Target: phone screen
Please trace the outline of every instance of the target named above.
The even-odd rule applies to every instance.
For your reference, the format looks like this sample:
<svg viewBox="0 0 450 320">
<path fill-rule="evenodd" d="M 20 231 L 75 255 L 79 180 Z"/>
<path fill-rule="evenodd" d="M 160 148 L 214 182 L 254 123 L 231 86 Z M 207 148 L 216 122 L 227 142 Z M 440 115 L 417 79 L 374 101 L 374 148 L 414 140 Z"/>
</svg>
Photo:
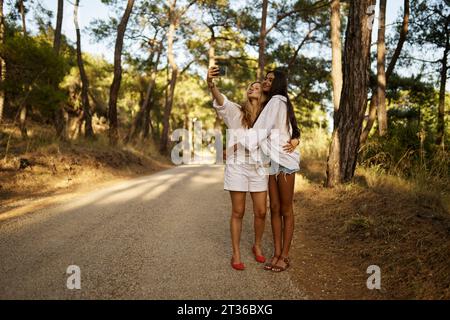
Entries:
<svg viewBox="0 0 450 320">
<path fill-rule="evenodd" d="M 225 76 L 226 74 L 226 66 L 219 66 L 219 75 L 221 76 Z"/>
<path fill-rule="evenodd" d="M 218 63 L 217 65 L 219 68 L 219 76 L 221 76 L 222 77 L 227 75 L 227 65 L 223 63 Z"/>
</svg>

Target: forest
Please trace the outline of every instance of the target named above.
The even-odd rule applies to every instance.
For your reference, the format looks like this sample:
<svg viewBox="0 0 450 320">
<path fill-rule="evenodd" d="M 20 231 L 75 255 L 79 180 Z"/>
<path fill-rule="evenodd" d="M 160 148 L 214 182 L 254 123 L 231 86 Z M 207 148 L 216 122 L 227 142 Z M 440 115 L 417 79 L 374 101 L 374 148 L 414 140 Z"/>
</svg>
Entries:
<svg viewBox="0 0 450 320">
<path fill-rule="evenodd" d="M 251 82 L 262 79 L 267 71 L 279 68 L 288 72 L 289 92 L 301 132 L 300 146 L 305 179 L 324 192 L 342 192 L 354 184 L 366 190 L 375 186 L 387 194 L 408 193 L 405 203 L 413 202 L 422 210 L 429 210 L 441 223 L 429 244 L 440 253 L 428 251 L 440 271 L 434 283 L 444 283 L 412 293 L 406 289 L 394 297 L 430 297 L 434 291 L 440 297 L 449 297 L 449 252 L 450 156 L 449 104 L 450 4 L 449 0 L 280 0 L 244 1 L 222 0 L 72 0 L 0 0 L 0 200 L 3 204 L 0 213 L 19 206 L 27 198 L 53 194 L 56 190 L 67 189 L 95 181 L 146 173 L 174 165 L 170 161 L 171 150 L 180 141 L 172 141 L 171 136 L 176 129 L 184 128 L 192 132 L 196 122 L 200 121 L 204 130 L 217 129 L 225 134 L 225 126 L 214 111 L 206 80 L 208 66 L 221 65 L 227 71 L 218 83 L 222 91 L 235 101 L 245 101 L 245 90 Z M 363 237 L 377 224 L 363 211 L 340 222 Z M 95 2 L 108 13 L 86 22 L 81 14 L 87 3 Z M 368 198 L 365 208 L 376 203 L 372 214 L 376 216 L 383 204 Z M 330 209 L 335 205 L 327 193 Z M 82 48 L 88 43 L 97 50 Z"/>
<path fill-rule="evenodd" d="M 221 84 L 227 94 L 240 101 L 247 83 L 263 76 L 265 71 L 279 67 L 289 70 L 289 85 L 297 117 L 305 135 L 319 129 L 343 129 L 339 119 L 356 124 L 356 130 L 344 144 L 351 148 L 350 158 L 344 161 L 348 171 L 336 179 L 331 167 L 336 155 L 336 134 L 331 141 L 328 185 L 350 180 L 357 154 L 360 163 L 390 169 L 403 165 L 410 174 L 416 165 L 429 171 L 438 170 L 435 159 L 444 159 L 449 130 L 446 121 L 448 58 L 448 5 L 443 1 L 405 1 L 394 22 L 386 27 L 386 2 L 380 2 L 377 38 L 363 45 L 370 51 L 370 59 L 363 62 L 370 65 L 369 81 L 353 96 L 340 98 L 344 72 L 356 72 L 349 69 L 357 57 L 345 53 L 344 42 L 349 16 L 349 3 L 344 1 L 265 1 L 260 6 L 232 4 L 228 1 L 165 2 L 161 1 L 102 1 L 112 13 L 108 19 L 96 19 L 83 29 L 78 27 L 78 8 L 83 5 L 82 0 L 71 4 L 59 0 L 57 12 L 50 11 L 39 1 L 2 1 L 0 121 L 9 130 L 19 130 L 23 140 L 36 138 L 29 125 L 54 126 L 52 135 L 62 142 L 83 138 L 92 140 L 106 134 L 110 145 L 127 144 L 151 140 L 161 154 L 168 154 L 171 145 L 170 134 L 175 128 L 192 129 L 192 118 L 202 121 L 204 127 L 220 127 L 220 121 L 214 118 L 204 81 L 206 67 L 220 63 L 227 66 L 227 74 Z M 103 43 L 114 53 L 113 61 L 106 60 L 104 56 L 83 52 L 81 45 L 84 37 Z M 61 32 L 64 10 L 74 10 L 76 41 L 71 41 Z M 352 99 L 358 99 L 358 112 L 340 115 L 339 104 Z M 14 144 L 8 138 L 4 155 L 5 159 Z M 347 78 L 359 82 L 362 75 L 347 73 Z M 35 28 L 31 31 L 28 25 L 30 18 Z"/>
</svg>

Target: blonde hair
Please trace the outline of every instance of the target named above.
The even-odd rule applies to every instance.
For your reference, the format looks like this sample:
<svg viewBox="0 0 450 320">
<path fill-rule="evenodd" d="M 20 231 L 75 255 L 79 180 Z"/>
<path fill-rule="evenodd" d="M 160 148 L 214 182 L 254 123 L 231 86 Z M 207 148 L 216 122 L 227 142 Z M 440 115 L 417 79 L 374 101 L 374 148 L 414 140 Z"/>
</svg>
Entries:
<svg viewBox="0 0 450 320">
<path fill-rule="evenodd" d="M 241 119 L 243 128 L 251 128 L 253 125 L 251 109 L 251 105 L 250 101 L 248 97 L 248 91 L 253 85 L 258 83 L 261 84 L 261 82 L 259 81 L 255 81 L 248 86 L 246 92 L 246 96 L 247 98 L 241 109 L 242 114 Z M 261 106 L 262 94 L 261 92 L 261 95 L 258 100 L 258 105 Z"/>
</svg>

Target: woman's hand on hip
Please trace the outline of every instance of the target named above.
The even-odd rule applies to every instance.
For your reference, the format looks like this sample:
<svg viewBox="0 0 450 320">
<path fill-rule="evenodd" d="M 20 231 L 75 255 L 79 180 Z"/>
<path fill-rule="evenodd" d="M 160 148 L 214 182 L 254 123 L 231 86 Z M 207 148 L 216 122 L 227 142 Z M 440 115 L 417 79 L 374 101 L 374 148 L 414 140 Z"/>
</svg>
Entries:
<svg viewBox="0 0 450 320">
<path fill-rule="evenodd" d="M 283 150 L 288 153 L 290 153 L 294 152 L 297 147 L 298 146 L 300 142 L 299 139 L 293 139 L 289 141 L 288 141 L 286 145 L 283 146 Z"/>
</svg>

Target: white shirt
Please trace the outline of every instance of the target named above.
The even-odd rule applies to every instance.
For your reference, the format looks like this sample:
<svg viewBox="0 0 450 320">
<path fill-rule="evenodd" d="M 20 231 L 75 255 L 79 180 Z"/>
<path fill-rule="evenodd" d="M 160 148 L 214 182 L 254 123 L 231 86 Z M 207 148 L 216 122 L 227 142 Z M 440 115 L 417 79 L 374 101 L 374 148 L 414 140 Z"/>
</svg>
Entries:
<svg viewBox="0 0 450 320">
<path fill-rule="evenodd" d="M 242 124 L 242 113 L 240 105 L 231 101 L 224 95 L 222 95 L 224 99 L 223 105 L 219 105 L 217 101 L 214 98 L 213 105 L 219 116 L 225 123 L 228 129 L 226 138 L 227 150 L 237 144 L 240 136 L 244 136 L 246 131 Z M 241 164 L 245 163 L 247 164 L 251 163 L 249 151 L 245 149 L 242 145 L 238 145 L 237 151 L 233 154 L 227 153 L 227 164 Z M 259 152 L 259 148 L 255 148 L 254 153 L 255 153 L 254 158 L 258 157 Z"/>
<path fill-rule="evenodd" d="M 271 98 L 261 113 L 253 127 L 253 128 L 246 130 L 246 135 L 240 137 L 238 143 L 250 151 L 251 156 L 256 162 L 261 162 L 258 152 L 258 145 L 265 155 L 270 156 L 271 160 L 289 169 L 295 170 L 299 170 L 300 154 L 298 150 L 288 153 L 283 150 L 283 146 L 287 144 L 291 139 L 292 128 L 291 124 L 287 125 L 287 98 L 281 95 L 276 95 Z"/>
<path fill-rule="evenodd" d="M 219 105 L 219 104 L 215 98 L 213 102 L 213 106 L 216 110 L 220 118 L 223 119 L 226 125 L 230 129 L 241 129 L 243 128 L 241 120 L 242 114 L 241 110 L 241 106 L 235 103 L 228 100 L 226 96 L 222 94 L 224 101 L 223 105 Z"/>
</svg>

